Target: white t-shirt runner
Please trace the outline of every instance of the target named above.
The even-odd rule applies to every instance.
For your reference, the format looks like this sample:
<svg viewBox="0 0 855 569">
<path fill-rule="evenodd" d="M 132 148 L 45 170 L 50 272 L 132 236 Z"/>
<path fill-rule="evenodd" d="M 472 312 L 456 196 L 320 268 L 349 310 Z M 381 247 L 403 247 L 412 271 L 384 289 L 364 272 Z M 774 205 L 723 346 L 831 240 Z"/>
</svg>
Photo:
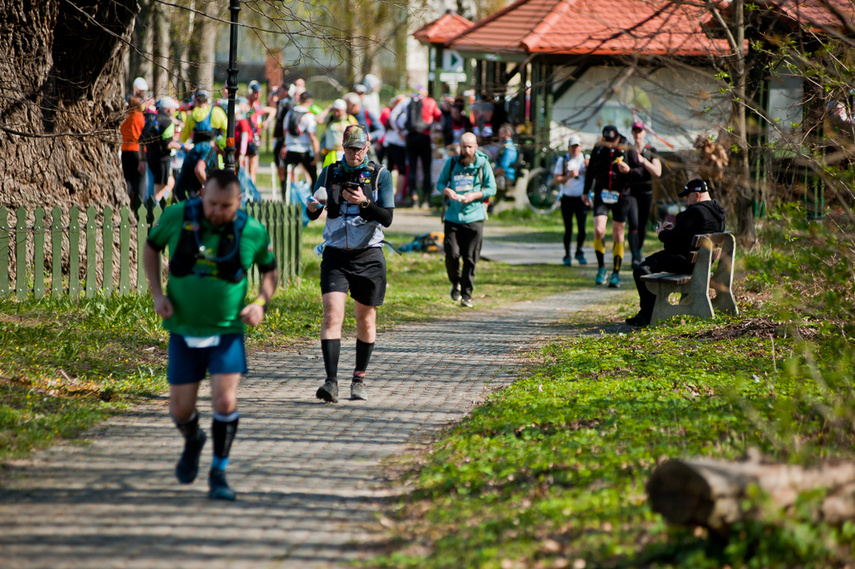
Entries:
<svg viewBox="0 0 855 569">
<path fill-rule="evenodd" d="M 567 172 L 574 170 L 579 172 L 578 177 L 570 179 L 564 183 L 559 185 L 560 189 L 559 196 L 580 197 L 584 194 L 584 180 L 586 168 L 585 163 L 585 157 L 582 152 L 577 156 L 571 159 L 566 155 L 559 158 L 554 168 L 553 175 L 562 175 Z M 565 168 L 565 162 L 567 163 Z"/>
</svg>

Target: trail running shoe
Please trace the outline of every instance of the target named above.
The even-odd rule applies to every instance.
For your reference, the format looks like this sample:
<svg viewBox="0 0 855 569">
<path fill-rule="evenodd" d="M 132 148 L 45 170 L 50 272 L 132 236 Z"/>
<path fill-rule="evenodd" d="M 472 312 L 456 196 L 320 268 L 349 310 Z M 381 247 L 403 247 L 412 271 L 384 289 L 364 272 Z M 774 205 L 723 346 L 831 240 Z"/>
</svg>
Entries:
<svg viewBox="0 0 855 569">
<path fill-rule="evenodd" d="M 607 271 L 605 267 L 599 267 L 598 270 L 597 275 L 595 279 L 595 285 L 601 285 L 605 284 L 606 280 Z"/>
<path fill-rule="evenodd" d="M 467 297 L 466 297 L 461 300 L 461 307 L 471 308 L 473 307 L 473 303 L 471 299 Z"/>
<path fill-rule="evenodd" d="M 363 377 L 361 377 L 354 375 L 351 386 L 351 400 L 360 400 L 364 401 L 367 400 L 367 393 Z"/>
<path fill-rule="evenodd" d="M 224 470 L 216 469 L 212 468 L 209 473 L 209 498 L 215 500 L 222 500 L 233 501 L 236 499 L 236 495 L 235 491 L 231 489 L 227 483 Z"/>
<path fill-rule="evenodd" d="M 631 264 L 632 268 L 634 269 L 636 268 L 644 262 L 645 258 L 644 256 L 639 255 L 634 257 L 633 258 Z"/>
<path fill-rule="evenodd" d="M 459 301 L 461 297 L 461 287 L 459 283 L 455 283 L 451 288 L 450 293 L 451 300 L 455 302 Z"/>
<path fill-rule="evenodd" d="M 316 397 L 327 402 L 336 403 L 338 402 L 338 382 L 333 380 L 328 380 L 316 391 Z"/>
<path fill-rule="evenodd" d="M 575 255 L 576 260 L 579 265 L 587 265 L 587 261 L 583 252 L 581 251 L 577 251 Z"/>
<path fill-rule="evenodd" d="M 175 474 L 181 484 L 189 484 L 193 482 L 198 474 L 199 460 L 202 449 L 206 441 L 206 432 L 199 430 L 199 437 L 195 440 L 185 440 L 185 446 L 181 456 L 176 466 Z"/>
<path fill-rule="evenodd" d="M 621 280 L 619 275 L 617 272 L 613 272 L 609 280 L 609 282 L 608 286 L 611 288 L 620 288 L 621 286 Z"/>
<path fill-rule="evenodd" d="M 568 255 L 564 257 L 563 258 L 563 265 L 566 266 L 571 266 L 572 264 L 572 257 Z"/>
</svg>

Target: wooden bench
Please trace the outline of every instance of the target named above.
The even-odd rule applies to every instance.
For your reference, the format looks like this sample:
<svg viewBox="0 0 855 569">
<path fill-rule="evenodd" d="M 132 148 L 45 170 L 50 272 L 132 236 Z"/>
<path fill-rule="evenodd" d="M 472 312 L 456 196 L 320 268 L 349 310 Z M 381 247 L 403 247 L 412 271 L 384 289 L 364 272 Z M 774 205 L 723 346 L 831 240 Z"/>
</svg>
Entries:
<svg viewBox="0 0 855 569">
<path fill-rule="evenodd" d="M 730 233 L 716 233 L 696 236 L 693 241 L 693 250 L 690 259 L 694 266 L 692 274 L 680 274 L 664 272 L 641 276 L 649 291 L 657 296 L 650 324 L 677 315 L 693 315 L 705 318 L 714 318 L 716 310 L 732 315 L 739 314 L 732 291 L 733 263 L 735 248 L 735 237 Z M 669 298 L 673 293 L 680 293 L 680 301 L 676 304 L 672 304 Z"/>
</svg>

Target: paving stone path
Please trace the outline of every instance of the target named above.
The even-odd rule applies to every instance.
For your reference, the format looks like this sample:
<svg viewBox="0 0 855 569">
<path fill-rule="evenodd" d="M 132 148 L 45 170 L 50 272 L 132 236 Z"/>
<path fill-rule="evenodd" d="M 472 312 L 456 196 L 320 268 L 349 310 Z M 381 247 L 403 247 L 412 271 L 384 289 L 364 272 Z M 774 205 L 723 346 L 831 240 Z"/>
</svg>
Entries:
<svg viewBox="0 0 855 569">
<path fill-rule="evenodd" d="M 203 451 L 201 475 L 193 485 L 179 486 L 172 473 L 182 442 L 168 418 L 165 398 L 110 420 L 85 435 L 86 444 L 61 444 L 26 460 L 7 463 L 0 471 L 0 568 L 52 569 L 167 568 L 298 568 L 337 567 L 351 559 L 367 555 L 366 545 L 383 534 L 377 516 L 390 497 L 383 483 L 382 459 L 404 452 L 413 440 L 458 420 L 493 391 L 512 382 L 524 360 L 518 356 L 545 338 L 568 332 L 559 322 L 564 316 L 610 299 L 621 290 L 591 289 L 489 310 L 462 311 L 458 319 L 402 326 L 379 335 L 368 376 L 369 401 L 323 404 L 314 398 L 323 370 L 319 347 L 255 355 L 238 395 L 242 418 L 229 467 L 229 482 L 239 492 L 236 503 L 215 503 L 206 498 L 210 442 Z M 345 376 L 353 364 L 354 341 L 345 338 L 340 368 Z M 200 404 L 206 428 L 211 418 L 207 392 Z M 347 380 L 341 390 L 350 393 Z"/>
</svg>

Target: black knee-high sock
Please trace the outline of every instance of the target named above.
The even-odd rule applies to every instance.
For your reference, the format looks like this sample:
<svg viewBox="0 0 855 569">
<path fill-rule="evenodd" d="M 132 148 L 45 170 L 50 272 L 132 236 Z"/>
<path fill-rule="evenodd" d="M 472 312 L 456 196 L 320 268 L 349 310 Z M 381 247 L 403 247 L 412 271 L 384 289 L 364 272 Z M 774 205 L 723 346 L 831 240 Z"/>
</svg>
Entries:
<svg viewBox="0 0 855 569">
<path fill-rule="evenodd" d="M 356 359 L 355 372 L 362 372 L 366 371 L 375 343 L 366 343 L 357 338 L 356 343 Z"/>
<path fill-rule="evenodd" d="M 321 339 L 321 345 L 325 369 L 327 376 L 327 380 L 337 380 L 337 370 L 339 361 L 341 345 L 341 340 L 339 339 Z"/>
<path fill-rule="evenodd" d="M 174 419 L 175 424 L 186 440 L 195 440 L 199 438 L 199 413 L 195 409 L 193 415 L 187 422 L 181 423 Z"/>
<path fill-rule="evenodd" d="M 228 460 L 230 449 L 235 436 L 239 420 L 239 413 L 235 410 L 233 413 L 226 415 L 215 413 L 212 423 L 213 447 L 213 455 L 212 468 L 221 470 L 225 470 Z"/>
</svg>

